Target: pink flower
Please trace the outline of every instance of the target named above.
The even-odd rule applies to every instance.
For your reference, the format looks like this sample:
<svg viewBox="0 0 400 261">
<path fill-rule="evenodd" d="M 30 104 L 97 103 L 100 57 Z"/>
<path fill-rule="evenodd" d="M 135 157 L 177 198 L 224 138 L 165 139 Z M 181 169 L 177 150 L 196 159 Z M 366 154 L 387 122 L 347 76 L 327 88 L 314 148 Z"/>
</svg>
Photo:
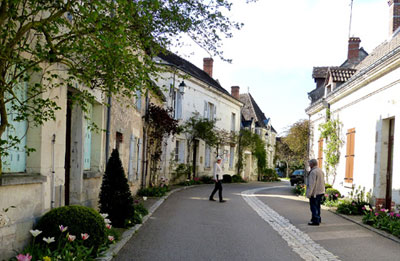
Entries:
<svg viewBox="0 0 400 261">
<path fill-rule="evenodd" d="M 72 235 L 68 235 L 68 240 L 71 242 L 75 240 L 76 238 L 76 236 Z"/>
<path fill-rule="evenodd" d="M 386 210 L 387 209 L 381 208 L 380 211 L 385 212 Z"/>
<path fill-rule="evenodd" d="M 335 193 L 335 197 L 338 197 L 340 195 L 336 194 Z"/>
<path fill-rule="evenodd" d="M 112 227 L 112 225 L 108 224 L 106 224 L 106 228 L 109 229 L 113 228 Z"/>
<path fill-rule="evenodd" d="M 325 197 L 328 197 L 330 195 L 326 194 L 325 193 Z"/>
<path fill-rule="evenodd" d="M 109 241 L 112 241 L 110 242 L 114 241 L 114 236 L 108 236 Z"/>
<path fill-rule="evenodd" d="M 364 207 L 361 208 L 364 210 L 366 210 L 366 208 Z"/>
<path fill-rule="evenodd" d="M 390 212 L 390 216 L 393 217 L 394 216 L 394 212 Z"/>
<path fill-rule="evenodd" d="M 68 226 L 63 227 L 65 226 L 62 225 L 59 225 L 59 228 L 61 232 L 65 232 L 68 228 Z"/>
<path fill-rule="evenodd" d="M 18 261 L 30 261 L 32 258 L 33 257 L 28 254 L 30 253 L 25 254 L 27 255 L 20 254 L 17 256 L 16 257 Z"/>
<path fill-rule="evenodd" d="M 86 233 L 82 234 L 81 235 L 82 240 L 87 240 L 89 237 L 90 236 Z"/>
<path fill-rule="evenodd" d="M 376 216 L 378 216 L 380 214 L 376 212 L 375 215 Z"/>
<path fill-rule="evenodd" d="M 396 217 L 400 218 L 400 213 L 399 213 L 395 215 L 397 216 Z"/>
</svg>

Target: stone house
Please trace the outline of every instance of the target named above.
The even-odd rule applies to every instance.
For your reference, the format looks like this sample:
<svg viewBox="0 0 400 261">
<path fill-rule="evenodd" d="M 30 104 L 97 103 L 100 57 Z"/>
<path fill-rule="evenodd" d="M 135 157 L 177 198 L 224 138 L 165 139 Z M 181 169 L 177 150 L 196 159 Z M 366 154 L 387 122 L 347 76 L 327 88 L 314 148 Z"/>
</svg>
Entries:
<svg viewBox="0 0 400 261">
<path fill-rule="evenodd" d="M 274 169 L 274 163 L 276 138 L 277 132 L 273 127 L 271 123 L 271 119 L 266 117 L 250 93 L 244 93 L 240 94 L 240 86 L 231 86 L 231 95 L 243 102 L 243 107 L 241 113 L 242 127 L 249 129 L 253 133 L 257 133 L 265 143 L 265 147 L 267 154 L 267 168 Z M 257 180 L 257 162 L 256 158 L 252 155 L 250 151 L 245 151 L 244 160 L 245 164 L 243 176 L 245 178 L 248 180 Z"/>
<path fill-rule="evenodd" d="M 400 150 L 399 143 L 395 141 L 400 127 L 398 119 L 399 115 L 400 73 L 400 19 L 397 15 L 400 11 L 400 0 L 389 1 L 390 13 L 390 30 L 388 39 L 374 49 L 370 54 L 354 63 L 350 67 L 314 68 L 313 75 L 318 87 L 308 94 L 312 102 L 306 111 L 310 118 L 311 129 L 310 142 L 310 157 L 318 159 L 320 167 L 324 167 L 324 155 L 323 151 L 326 146 L 326 141 L 320 138 L 319 125 L 325 122 L 328 118 L 337 119 L 341 122 L 340 131 L 340 137 L 344 143 L 340 150 L 340 159 L 337 166 L 334 186 L 346 195 L 354 187 L 364 187 L 366 191 L 371 190 L 374 203 L 388 207 L 400 204 L 400 165 L 395 160 Z M 354 42 L 360 42 L 355 38 L 349 38 L 349 59 L 352 55 L 352 51 L 359 48 L 351 48 Z M 330 109 L 330 116 L 325 113 L 326 109 Z M 334 176 L 330 176 L 330 182 L 333 182 Z"/>
<path fill-rule="evenodd" d="M 211 120 L 216 119 L 216 127 L 221 131 L 227 133 L 237 133 L 240 128 L 240 111 L 242 104 L 240 101 L 230 95 L 230 93 L 223 88 L 218 81 L 213 78 L 213 62 L 212 58 L 204 58 L 204 70 L 202 70 L 186 60 L 172 53 L 159 54 L 158 61 L 160 65 L 170 70 L 163 73 L 157 81 L 157 85 L 164 88 L 164 95 L 166 98 L 166 106 L 173 108 L 175 119 L 179 120 L 179 124 L 182 124 L 196 113 L 201 117 Z M 235 175 L 235 170 L 237 147 L 235 143 L 231 142 L 227 142 L 218 148 L 214 148 L 207 145 L 203 140 L 199 140 L 196 149 L 195 157 L 196 163 L 196 178 L 205 175 L 212 176 L 214 159 L 219 156 L 224 158 L 224 174 Z M 171 180 L 185 180 L 184 176 L 177 179 L 175 171 L 179 164 L 192 164 L 193 160 L 193 144 L 189 144 L 188 137 L 183 133 L 169 138 L 163 149 L 163 153 L 162 166 L 160 166 L 160 175 Z"/>
</svg>

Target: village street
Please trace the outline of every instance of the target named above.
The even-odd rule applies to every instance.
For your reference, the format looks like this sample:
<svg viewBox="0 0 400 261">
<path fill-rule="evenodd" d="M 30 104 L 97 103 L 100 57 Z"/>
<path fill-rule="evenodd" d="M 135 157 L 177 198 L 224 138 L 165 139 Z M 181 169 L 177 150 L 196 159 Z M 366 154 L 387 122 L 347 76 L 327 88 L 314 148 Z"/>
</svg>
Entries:
<svg viewBox="0 0 400 261">
<path fill-rule="evenodd" d="M 208 197 L 213 185 L 203 185 L 174 193 L 155 211 L 151 217 L 131 239 L 113 260 L 398 260 L 400 253 L 400 245 L 392 241 L 326 210 L 322 210 L 322 223 L 320 227 L 307 226 L 310 216 L 309 205 L 292 194 L 290 185 L 286 182 L 273 183 L 224 184 L 223 194 L 227 202 L 223 203 L 209 201 Z"/>
</svg>

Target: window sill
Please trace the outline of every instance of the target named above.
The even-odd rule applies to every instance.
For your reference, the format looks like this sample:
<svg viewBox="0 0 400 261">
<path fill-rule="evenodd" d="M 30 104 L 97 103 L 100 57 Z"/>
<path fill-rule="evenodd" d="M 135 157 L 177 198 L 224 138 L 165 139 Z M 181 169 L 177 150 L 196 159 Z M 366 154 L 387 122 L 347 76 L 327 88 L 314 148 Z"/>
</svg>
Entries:
<svg viewBox="0 0 400 261">
<path fill-rule="evenodd" d="M 90 171 L 84 171 L 83 174 L 83 179 L 85 179 L 98 178 L 103 176 L 103 173 L 102 172 Z"/>
<path fill-rule="evenodd" d="M 40 174 L 34 173 L 36 174 L 18 173 L 3 173 L 0 178 L 0 186 L 22 185 L 29 184 L 38 184 L 46 182 L 47 178 L 47 177 Z"/>
</svg>

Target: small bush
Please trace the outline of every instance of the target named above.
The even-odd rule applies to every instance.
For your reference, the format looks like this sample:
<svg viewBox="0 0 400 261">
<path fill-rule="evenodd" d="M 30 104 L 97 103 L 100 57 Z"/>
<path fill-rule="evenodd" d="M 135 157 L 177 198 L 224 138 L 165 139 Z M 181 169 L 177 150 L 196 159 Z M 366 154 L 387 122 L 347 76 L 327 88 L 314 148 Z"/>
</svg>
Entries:
<svg viewBox="0 0 400 261">
<path fill-rule="evenodd" d="M 143 216 L 145 216 L 149 213 L 147 209 L 146 209 L 142 203 L 138 203 L 134 205 L 135 211 L 135 212 L 139 213 Z"/>
<path fill-rule="evenodd" d="M 332 188 L 332 185 L 331 185 L 327 183 L 325 183 L 325 190 L 330 189 L 328 188 Z"/>
<path fill-rule="evenodd" d="M 224 174 L 223 177 L 223 183 L 232 183 L 232 176 L 227 174 Z"/>
<path fill-rule="evenodd" d="M 325 194 L 326 200 L 333 201 L 339 200 L 337 199 L 341 197 L 341 196 L 340 192 L 336 189 L 332 188 L 327 188 Z"/>
<path fill-rule="evenodd" d="M 235 183 L 246 183 L 245 179 L 244 181 L 243 178 L 239 175 L 233 175 L 232 178 L 232 182 Z"/>
<path fill-rule="evenodd" d="M 213 184 L 214 182 L 213 177 L 209 176 L 202 176 L 201 175 L 200 180 L 203 184 Z"/>
<path fill-rule="evenodd" d="M 261 181 L 271 182 L 275 181 L 279 181 L 280 180 L 275 170 L 273 169 L 265 169 L 263 172 Z"/>
<path fill-rule="evenodd" d="M 82 206 L 64 206 L 49 211 L 40 219 L 35 228 L 43 232 L 40 236 L 40 243 L 43 237 L 52 237 L 59 238 L 61 234 L 59 225 L 68 226 L 68 231 L 70 235 L 80 236 L 82 232 L 89 234 L 89 238 L 84 241 L 84 245 L 89 248 L 92 247 L 96 251 L 106 240 L 106 229 L 104 220 L 100 214 L 93 209 Z"/>
<path fill-rule="evenodd" d="M 140 189 L 137 193 L 137 195 L 143 197 L 143 196 L 152 197 L 162 197 L 166 195 L 166 194 L 169 190 L 168 186 L 165 186 L 161 187 L 154 187 L 144 188 Z"/>
<path fill-rule="evenodd" d="M 300 195 L 305 196 L 306 192 L 306 185 L 302 184 L 298 184 L 294 187 L 293 191 L 296 195 Z"/>
</svg>

